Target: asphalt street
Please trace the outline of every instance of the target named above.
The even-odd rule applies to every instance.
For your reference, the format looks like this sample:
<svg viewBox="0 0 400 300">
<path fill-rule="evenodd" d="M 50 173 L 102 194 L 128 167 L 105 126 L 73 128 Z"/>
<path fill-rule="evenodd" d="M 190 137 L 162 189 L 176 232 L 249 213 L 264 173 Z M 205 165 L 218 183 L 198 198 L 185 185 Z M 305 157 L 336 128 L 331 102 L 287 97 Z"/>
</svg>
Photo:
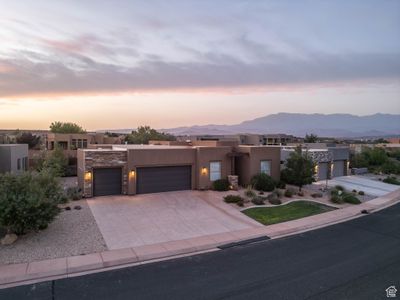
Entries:
<svg viewBox="0 0 400 300">
<path fill-rule="evenodd" d="M 382 211 L 347 222 L 289 237 L 243 245 L 215 252 L 89 275 L 0 290 L 0 299 L 98 299 L 264 299 L 387 299 L 385 290 L 390 286 L 396 286 L 399 291 L 397 297 L 400 298 L 400 203 Z"/>
</svg>

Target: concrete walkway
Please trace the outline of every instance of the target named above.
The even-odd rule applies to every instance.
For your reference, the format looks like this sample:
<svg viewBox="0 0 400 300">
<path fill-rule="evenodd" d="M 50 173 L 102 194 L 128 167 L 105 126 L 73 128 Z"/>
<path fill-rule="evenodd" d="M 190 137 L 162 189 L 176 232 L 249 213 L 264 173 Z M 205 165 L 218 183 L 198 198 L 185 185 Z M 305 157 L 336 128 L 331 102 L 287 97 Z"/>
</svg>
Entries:
<svg viewBox="0 0 400 300">
<path fill-rule="evenodd" d="M 0 288 L 4 288 L 24 284 L 82 275 L 88 273 L 105 271 L 111 268 L 117 268 L 135 265 L 161 259 L 165 259 L 182 255 L 191 255 L 200 251 L 212 251 L 225 244 L 266 236 L 273 238 L 277 238 L 323 227 L 361 216 L 361 210 L 367 210 L 371 212 L 377 211 L 394 204 L 400 202 L 400 188 L 392 193 L 358 205 L 345 208 L 288 222 L 267 226 L 259 226 L 250 228 L 175 241 L 108 251 L 99 253 L 27 263 L 0 266 Z"/>
</svg>

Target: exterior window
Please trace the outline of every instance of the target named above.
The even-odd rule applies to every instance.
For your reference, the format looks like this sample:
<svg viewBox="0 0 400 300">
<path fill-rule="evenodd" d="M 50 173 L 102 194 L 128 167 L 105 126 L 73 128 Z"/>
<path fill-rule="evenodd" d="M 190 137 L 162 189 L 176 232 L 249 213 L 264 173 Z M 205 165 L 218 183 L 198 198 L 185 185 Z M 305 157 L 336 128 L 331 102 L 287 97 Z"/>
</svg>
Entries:
<svg viewBox="0 0 400 300">
<path fill-rule="evenodd" d="M 210 165 L 210 179 L 211 181 L 215 181 L 221 179 L 221 162 L 211 162 Z"/>
<path fill-rule="evenodd" d="M 87 141 L 85 138 L 83 141 L 83 148 L 87 148 Z"/>
<path fill-rule="evenodd" d="M 270 176 L 271 174 L 271 161 L 264 160 L 263 162 L 262 160 L 260 164 L 261 172 L 262 173 L 266 174 Z"/>
<path fill-rule="evenodd" d="M 21 160 L 19 157 L 17 160 L 17 170 L 20 170 L 21 168 Z"/>
</svg>

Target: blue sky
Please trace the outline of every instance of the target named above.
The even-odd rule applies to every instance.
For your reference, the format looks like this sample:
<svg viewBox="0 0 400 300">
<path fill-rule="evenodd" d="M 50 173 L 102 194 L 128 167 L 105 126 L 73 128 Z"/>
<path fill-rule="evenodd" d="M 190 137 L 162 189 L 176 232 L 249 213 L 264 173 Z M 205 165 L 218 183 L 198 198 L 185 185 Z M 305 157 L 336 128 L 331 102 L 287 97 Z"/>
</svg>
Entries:
<svg viewBox="0 0 400 300">
<path fill-rule="evenodd" d="M 231 123 L 281 111 L 335 113 L 346 112 L 363 115 L 377 112 L 400 113 L 400 1 L 140 1 L 0 1 L 0 110 L 4 116 L 0 120 L 0 128 L 45 128 L 55 118 L 78 122 L 88 129 L 133 127 L 145 123 L 157 127 L 166 127 L 195 124 Z M 110 113 L 119 117 L 109 118 Z"/>
</svg>

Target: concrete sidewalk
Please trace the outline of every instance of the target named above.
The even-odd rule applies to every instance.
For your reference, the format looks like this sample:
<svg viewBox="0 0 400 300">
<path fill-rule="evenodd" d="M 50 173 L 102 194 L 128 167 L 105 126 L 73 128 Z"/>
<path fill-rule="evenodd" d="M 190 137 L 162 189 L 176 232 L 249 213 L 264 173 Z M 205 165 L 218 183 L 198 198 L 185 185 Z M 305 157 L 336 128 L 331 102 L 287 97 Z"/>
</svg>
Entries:
<svg viewBox="0 0 400 300">
<path fill-rule="evenodd" d="M 217 250 L 219 246 L 240 241 L 266 236 L 273 238 L 277 238 L 327 226 L 361 216 L 361 211 L 366 210 L 374 212 L 400 202 L 400 188 L 392 193 L 358 205 L 345 208 L 288 222 L 267 226 L 263 226 L 193 238 L 182 240 L 108 251 L 79 256 L 38 261 L 28 263 L 5 265 L 0 265 L 0 288 L 5 288 L 25 284 L 82 275 L 89 273 L 105 271 L 111 268 L 118 268 L 140 264 L 162 259 L 172 258 L 183 255 L 190 255 L 201 252 Z"/>
</svg>

